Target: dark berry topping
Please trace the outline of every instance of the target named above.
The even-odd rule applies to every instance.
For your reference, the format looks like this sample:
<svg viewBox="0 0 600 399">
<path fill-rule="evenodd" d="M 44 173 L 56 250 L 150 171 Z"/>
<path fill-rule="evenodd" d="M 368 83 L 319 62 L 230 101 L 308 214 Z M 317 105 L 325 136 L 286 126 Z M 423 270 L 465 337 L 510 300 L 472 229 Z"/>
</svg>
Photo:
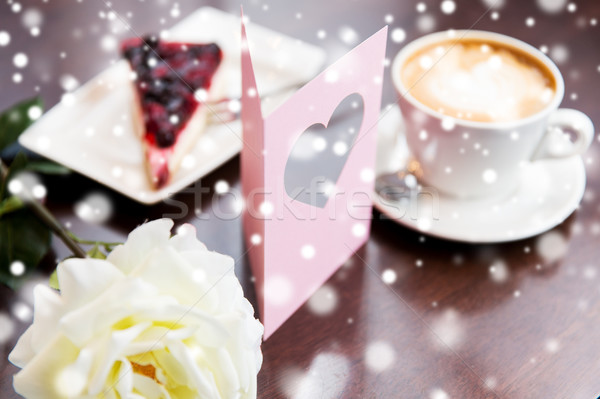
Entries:
<svg viewBox="0 0 600 399">
<path fill-rule="evenodd" d="M 169 147 L 174 144 L 178 134 L 185 126 L 198 105 L 193 93 L 199 89 L 209 89 L 214 75 L 222 59 L 222 52 L 216 44 L 200 44 L 164 42 L 153 36 L 147 36 L 140 39 L 136 38 L 124 41 L 121 46 L 122 55 L 126 58 L 137 75 L 135 85 L 141 101 L 147 138 L 162 148 Z"/>
</svg>

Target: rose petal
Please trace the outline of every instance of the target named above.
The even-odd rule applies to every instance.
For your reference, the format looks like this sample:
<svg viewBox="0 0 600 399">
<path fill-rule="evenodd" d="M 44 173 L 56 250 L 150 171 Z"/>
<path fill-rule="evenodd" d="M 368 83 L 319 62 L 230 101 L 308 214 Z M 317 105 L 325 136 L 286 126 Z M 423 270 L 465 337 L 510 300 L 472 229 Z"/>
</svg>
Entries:
<svg viewBox="0 0 600 399">
<path fill-rule="evenodd" d="M 81 306 L 89 302 L 94 299 L 117 281 L 123 278 L 124 274 L 112 264 L 104 260 L 94 259 L 77 259 L 73 258 L 63 261 L 58 267 L 58 277 L 62 299 L 72 308 Z"/>
<path fill-rule="evenodd" d="M 218 386 L 227 391 L 221 392 L 222 396 L 227 397 L 232 397 L 234 394 L 239 392 L 240 384 L 239 376 L 229 353 L 225 348 L 218 348 L 215 352 L 218 367 L 213 367 L 215 377 Z"/>
<path fill-rule="evenodd" d="M 259 348 L 263 330 L 262 324 L 252 317 L 251 313 L 242 318 L 238 315 L 230 314 L 226 316 L 221 316 L 219 320 L 227 330 L 232 332 L 232 337 L 225 346 L 228 350 L 230 356 L 237 372 L 241 389 L 249 392 L 253 381 L 256 380 L 254 370 L 259 370 L 262 363 L 262 354 L 260 350 L 252 356 L 249 356 L 250 353 L 256 352 L 254 348 Z"/>
<path fill-rule="evenodd" d="M 201 269 L 205 269 L 206 271 L 212 279 L 212 283 L 216 282 L 216 280 L 225 275 L 233 275 L 234 269 L 234 261 L 231 257 L 212 251 L 186 251 L 181 253 L 181 256 L 191 265 L 195 268 Z"/>
<path fill-rule="evenodd" d="M 153 249 L 165 246 L 168 242 L 171 235 L 170 232 L 174 224 L 171 219 L 160 219 L 143 224 L 131 232 L 128 237 L 126 243 L 115 248 L 108 256 L 107 260 L 117 266 L 122 271 L 127 274 L 141 262 L 148 254 Z"/>
<path fill-rule="evenodd" d="M 136 312 L 136 308 L 128 305 L 142 298 L 148 298 L 148 306 L 152 306 L 150 303 L 169 299 L 156 297 L 156 288 L 138 279 L 120 280 L 91 302 L 65 315 L 60 322 L 61 331 L 77 345 L 84 346 L 99 332 L 109 331 L 114 324 Z"/>
<path fill-rule="evenodd" d="M 139 335 L 123 352 L 123 356 L 131 356 L 147 352 L 160 350 L 165 347 L 163 341 L 168 340 L 184 340 L 192 336 L 197 329 L 198 328 L 183 328 L 171 329 L 161 326 L 152 326 Z"/>
<path fill-rule="evenodd" d="M 31 327 L 31 339 L 29 343 L 34 353 L 38 353 L 48 344 L 53 340 L 58 332 L 57 320 L 61 317 L 64 312 L 64 306 L 61 298 L 56 291 L 39 283 L 34 289 L 34 322 Z M 20 345 L 18 343 L 15 349 L 16 351 Z"/>
<path fill-rule="evenodd" d="M 174 385 L 185 386 L 191 386 L 191 382 L 185 369 L 183 365 L 179 363 L 175 357 L 171 353 L 166 350 L 159 350 L 152 353 L 156 360 L 157 364 L 163 371 L 165 375 L 167 375 Z"/>
<path fill-rule="evenodd" d="M 14 377 L 13 384 L 16 392 L 29 399 L 61 399 L 67 397 L 65 389 L 68 391 L 69 387 L 63 385 L 59 374 L 63 369 L 76 360 L 80 349 L 77 347 L 64 336 L 56 336 L 49 344 L 18 373 Z"/>
<path fill-rule="evenodd" d="M 70 397 L 82 397 L 82 394 L 87 387 L 88 381 L 94 358 L 94 352 L 88 349 L 84 349 L 80 351 L 76 361 L 60 371 L 56 383 L 63 395 Z"/>
<path fill-rule="evenodd" d="M 143 398 L 148 399 L 171 399 L 170 394 L 165 390 L 163 386 L 159 384 L 151 378 L 139 374 L 133 373 L 133 381 L 134 389 L 140 392 Z"/>
<path fill-rule="evenodd" d="M 169 245 L 173 247 L 176 251 L 181 252 L 193 250 L 206 251 L 207 249 L 205 245 L 197 239 L 196 234 L 196 229 L 193 225 L 189 224 L 185 224 L 181 226 L 183 229 L 183 233 L 179 233 L 172 237 L 169 241 Z"/>
<path fill-rule="evenodd" d="M 36 354 L 31 345 L 31 339 L 33 326 L 32 324 L 19 339 L 15 347 L 9 355 L 8 360 L 16 366 L 22 369 Z"/>
<path fill-rule="evenodd" d="M 117 381 L 115 385 L 115 389 L 121 398 L 128 398 L 133 390 L 133 370 L 131 364 L 128 359 L 123 357 L 119 359 L 120 364 L 119 369 L 117 376 Z"/>
<path fill-rule="evenodd" d="M 96 395 L 100 393 L 105 389 L 104 385 L 110 371 L 117 359 L 121 357 L 124 350 L 132 341 L 151 325 L 151 323 L 145 322 L 124 330 L 114 331 L 106 341 L 106 345 L 102 351 L 102 359 L 99 363 L 94 374 L 91 378 L 88 393 L 92 395 Z M 116 388 L 113 386 L 110 388 Z"/>
<path fill-rule="evenodd" d="M 143 320 L 153 320 L 159 322 L 168 322 L 167 327 L 174 328 L 178 326 L 191 326 L 195 327 L 195 339 L 198 339 L 204 346 L 215 347 L 223 345 L 230 338 L 230 333 L 220 324 L 216 318 L 209 314 L 198 309 L 176 304 L 168 304 L 159 307 L 157 306 L 150 308 L 139 308 L 135 314 Z"/>
<path fill-rule="evenodd" d="M 174 357 L 183 367 L 186 371 L 191 383 L 191 386 L 198 391 L 198 396 L 204 398 L 218 398 L 218 391 L 214 380 L 211 373 L 203 373 L 192 356 L 189 349 L 182 342 L 176 341 L 169 342 L 168 348 L 170 352 Z"/>
<path fill-rule="evenodd" d="M 194 268 L 189 264 L 172 248 L 167 247 L 161 250 L 157 250 L 153 251 L 144 264 L 132 271 L 131 275 L 142 279 L 158 288 L 159 293 L 166 295 L 172 295 L 182 304 L 193 304 L 201 298 L 203 293 L 200 289 L 199 284 L 194 281 L 193 276 Z"/>
</svg>

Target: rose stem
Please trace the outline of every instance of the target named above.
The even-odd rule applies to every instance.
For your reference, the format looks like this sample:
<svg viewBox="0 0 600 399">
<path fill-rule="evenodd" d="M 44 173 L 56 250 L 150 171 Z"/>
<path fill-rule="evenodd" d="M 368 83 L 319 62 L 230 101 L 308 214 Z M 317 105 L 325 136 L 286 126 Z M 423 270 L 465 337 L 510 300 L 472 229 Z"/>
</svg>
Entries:
<svg viewBox="0 0 600 399">
<path fill-rule="evenodd" d="M 67 233 L 75 242 L 79 244 L 90 245 L 100 245 L 104 247 L 108 250 L 113 247 L 120 245 L 124 244 L 123 243 L 119 242 L 108 242 L 92 240 L 88 240 L 82 239 L 76 236 L 76 235 L 69 231 L 67 231 Z"/>
</svg>

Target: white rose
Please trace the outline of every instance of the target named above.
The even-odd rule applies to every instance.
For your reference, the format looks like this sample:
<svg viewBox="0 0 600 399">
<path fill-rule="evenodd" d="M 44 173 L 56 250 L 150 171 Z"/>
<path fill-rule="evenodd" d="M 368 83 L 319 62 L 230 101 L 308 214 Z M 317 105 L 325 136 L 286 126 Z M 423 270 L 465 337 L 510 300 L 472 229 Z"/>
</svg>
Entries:
<svg viewBox="0 0 600 399">
<path fill-rule="evenodd" d="M 196 239 L 194 227 L 186 225 L 183 233 L 170 237 L 173 222 L 167 218 L 145 224 L 131 232 L 126 243 L 114 249 L 106 260 L 88 259 L 68 259 L 57 266 L 61 293 L 39 284 L 34 290 L 35 306 L 33 323 L 20 339 L 9 357 L 10 361 L 23 369 L 13 377 L 15 390 L 28 399 L 79 398 L 136 399 L 256 398 L 257 374 L 262 362 L 260 343 L 263 327 L 253 316 L 253 308 L 243 295 L 242 289 L 233 271 L 234 261 L 229 257 L 210 251 Z"/>
</svg>

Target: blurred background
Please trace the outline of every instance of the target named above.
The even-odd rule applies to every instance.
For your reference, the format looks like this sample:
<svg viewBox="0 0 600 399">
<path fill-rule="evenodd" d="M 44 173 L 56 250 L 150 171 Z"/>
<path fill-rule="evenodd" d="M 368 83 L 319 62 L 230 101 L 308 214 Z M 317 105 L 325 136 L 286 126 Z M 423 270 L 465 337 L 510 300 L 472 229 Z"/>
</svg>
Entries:
<svg viewBox="0 0 600 399">
<path fill-rule="evenodd" d="M 474 246 L 432 239 L 382 220 L 374 221 L 372 237 L 360 256 L 338 272 L 312 303 L 304 307 L 264 346 L 265 364 L 259 376 L 259 397 L 429 398 L 436 399 L 490 397 L 523 398 L 592 398 L 600 393 L 598 382 L 600 339 L 593 331 L 600 320 L 600 289 L 596 281 L 600 236 L 599 177 L 600 145 L 597 139 L 584 157 L 589 184 L 579 210 L 542 242 L 541 237 L 507 244 Z M 387 57 L 389 61 L 406 43 L 427 33 L 451 28 L 488 30 L 516 37 L 542 50 L 559 66 L 567 87 L 562 107 L 581 109 L 600 127 L 600 2 L 596 0 L 423 0 L 340 0 L 268 1 L 253 0 L 240 2 L 251 21 L 326 49 L 329 64 L 385 25 L 389 26 Z M 39 94 L 48 109 L 67 94 L 118 60 L 119 41 L 135 34 L 161 33 L 201 6 L 212 6 L 238 16 L 240 1 L 102 0 L 0 0 L 0 109 Z M 45 177 L 48 205 L 63 223 L 85 237 L 100 237 L 107 241 L 120 241 L 138 224 L 175 210 L 164 203 L 149 208 L 131 201 L 77 174 L 67 177 Z M 35 282 L 44 282 L 57 261 L 70 253 L 56 238 L 50 255 L 17 294 L 0 286 L 0 398 L 16 398 L 11 387 L 14 368 L 5 360 L 17 337 L 32 320 L 32 287 Z M 179 221 L 196 224 L 199 237 L 210 248 L 240 259 L 236 269 L 252 302 L 254 295 L 243 248 L 240 221 L 200 220 L 191 212 Z M 449 342 L 468 343 L 459 361 L 451 352 L 441 355 L 425 336 L 429 330 L 389 292 L 378 278 L 360 266 L 363 258 L 437 331 Z M 235 158 L 202 180 L 202 185 L 212 189 L 200 198 L 209 199 L 219 181 L 239 190 L 239 160 Z M 386 67 L 382 107 L 397 101 Z M 506 281 L 490 279 L 489 267 L 510 271 Z M 181 193 L 177 198 L 194 210 L 194 198 Z M 235 207 L 222 197 L 221 207 Z M 99 210 L 89 217 L 89 208 Z M 523 295 L 520 304 L 512 300 Z M 562 358 L 549 356 L 558 352 Z"/>
</svg>

